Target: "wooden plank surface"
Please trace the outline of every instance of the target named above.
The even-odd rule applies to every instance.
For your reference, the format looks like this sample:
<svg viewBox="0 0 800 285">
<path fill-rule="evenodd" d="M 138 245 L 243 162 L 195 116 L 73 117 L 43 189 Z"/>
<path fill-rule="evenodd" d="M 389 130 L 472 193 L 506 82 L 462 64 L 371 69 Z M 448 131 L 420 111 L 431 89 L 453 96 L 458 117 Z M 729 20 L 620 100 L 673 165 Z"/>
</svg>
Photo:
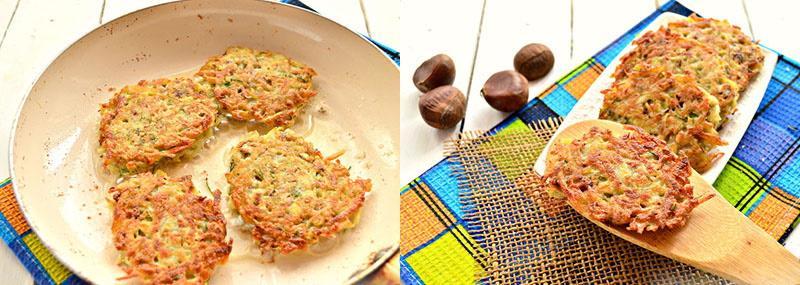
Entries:
<svg viewBox="0 0 800 285">
<path fill-rule="evenodd" d="M 406 1 L 401 4 L 401 16 L 404 20 L 401 35 L 402 41 L 399 47 L 402 53 L 400 97 L 401 147 L 400 162 L 402 166 L 400 176 L 402 183 L 407 183 L 437 162 L 442 159 L 442 142 L 458 132 L 459 126 L 449 130 L 440 130 L 430 127 L 422 120 L 418 110 L 418 98 L 421 94 L 415 87 L 412 80 L 413 73 L 420 63 L 434 55 L 441 53 L 447 54 L 453 59 L 456 66 L 456 77 L 453 85 L 466 93 L 472 68 L 482 9 L 484 1 L 480 0 L 414 1 Z"/>
<path fill-rule="evenodd" d="M 681 0 L 680 3 L 700 14 L 701 16 L 728 20 L 731 24 L 739 26 L 745 34 L 753 36 L 748 19 L 747 14 L 744 9 L 743 2 L 741 1 L 719 0 Z"/>
<path fill-rule="evenodd" d="M 168 0 L 139 0 L 135 1 L 123 0 L 106 0 L 102 9 L 102 15 L 101 22 L 104 23 L 129 13 L 143 8 L 152 6 L 157 5 L 162 3 L 171 2 Z"/>
<path fill-rule="evenodd" d="M 0 273 L 2 273 L 2 280 L 8 284 L 32 284 L 33 280 L 31 276 L 18 260 L 9 247 L 5 246 L 0 246 Z"/>
<path fill-rule="evenodd" d="M 395 48 L 401 43 L 400 34 L 400 0 L 359 0 L 362 7 L 369 34 L 372 38 L 382 43 Z M 408 21 L 416 21 L 427 20 L 422 18 L 409 18 Z"/>
<path fill-rule="evenodd" d="M 303 2 L 314 9 L 322 15 L 335 21 L 351 29 L 364 35 L 368 35 L 366 23 L 359 0 L 340 0 L 336 1 L 324 0 L 303 0 Z"/>
<path fill-rule="evenodd" d="M 573 0 L 572 28 L 573 47 L 572 58 L 580 62 L 589 58 L 623 34 L 656 9 L 655 3 L 650 1 L 630 0 L 596 1 L 590 0 Z"/>
<path fill-rule="evenodd" d="M 500 1 L 488 1 L 484 13 L 484 21 L 480 37 L 480 43 L 473 72 L 474 76 L 469 89 L 469 102 L 464 130 L 484 130 L 492 127 L 510 114 L 492 109 L 481 95 L 481 90 L 486 80 L 494 73 L 504 70 L 514 70 L 513 59 L 516 53 L 520 48 L 529 43 L 541 43 L 547 45 L 554 54 L 555 62 L 553 70 L 545 77 L 530 83 L 529 98 L 533 98 L 543 91 L 573 65 L 570 56 L 570 1 L 563 1 L 534 0 L 536 1 L 519 1 L 513 5 Z"/>
<path fill-rule="evenodd" d="M 6 29 L 10 22 L 11 18 L 15 11 L 20 0 L 0 0 L 0 32 L 0 37 L 6 34 Z"/>
<path fill-rule="evenodd" d="M 0 122 L 0 130 L 9 135 L 13 119 L 20 103 L 28 89 L 44 66 L 80 35 L 88 31 L 98 23 L 103 0 L 59 1 L 31 0 L 21 0 L 13 5 L 4 0 L 0 5 L 0 25 L 4 26 L 8 24 L 3 42 L 0 46 L 0 86 L 3 86 L 3 99 L 0 105 L 0 113 L 5 114 Z M 6 246 L 2 246 L 0 253 L 0 270 L 4 284 L 32 284 L 32 278 Z M 8 137 L 4 135 L 0 143 L 0 177 L 8 177 L 9 173 L 7 161 Z M 16 5 L 16 12 L 12 11 Z"/>
<path fill-rule="evenodd" d="M 25 0 L 20 2 L 14 17 L 9 25 L 7 33 L 0 50 L 0 80 L 4 89 L 4 100 L 0 107 L 0 113 L 5 114 L 10 118 L 14 116 L 23 97 L 39 73 L 58 54 L 81 35 L 90 30 L 98 23 L 103 0 L 84 0 L 69 2 L 63 1 Z M 0 130 L 10 130 L 13 118 L 0 120 Z M 0 162 L 0 177 L 9 177 L 8 165 Z M 3 138 L 0 142 L 0 149 L 4 150 L 8 149 L 8 140 Z M 7 152 L 3 150 L 0 154 L 0 161 L 7 161 Z M 72 11 L 67 14 L 63 11 Z"/>
<path fill-rule="evenodd" d="M 795 60 L 800 62 L 800 37 L 797 36 L 797 30 L 800 25 L 800 17 L 797 16 L 800 11 L 800 1 L 789 1 L 767 0 L 763 1 L 745 0 L 744 2 L 747 9 L 755 38 L 767 46 L 778 51 Z"/>
<path fill-rule="evenodd" d="M 314 0 L 305 0 L 303 2 L 314 9 L 321 14 L 357 32 L 367 35 L 367 30 L 361 7 L 359 0 L 342 0 L 336 1 Z M 123 15 L 139 9 L 171 1 L 169 0 L 141 0 L 137 1 L 123 0 L 106 0 L 103 16 L 102 18 L 104 23 Z"/>
</svg>

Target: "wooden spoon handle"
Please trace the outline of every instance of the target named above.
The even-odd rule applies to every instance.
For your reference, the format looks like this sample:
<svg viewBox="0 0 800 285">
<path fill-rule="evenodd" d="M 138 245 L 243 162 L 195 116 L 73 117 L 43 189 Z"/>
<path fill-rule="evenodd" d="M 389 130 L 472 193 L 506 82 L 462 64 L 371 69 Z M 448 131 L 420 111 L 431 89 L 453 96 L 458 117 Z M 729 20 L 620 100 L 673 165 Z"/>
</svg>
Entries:
<svg viewBox="0 0 800 285">
<path fill-rule="evenodd" d="M 714 212 L 720 222 L 716 227 L 734 227 L 731 234 L 714 234 L 703 238 L 708 242 L 699 244 L 712 244 L 716 247 L 697 251 L 712 253 L 717 252 L 721 255 L 708 254 L 696 255 L 685 255 L 683 262 L 740 283 L 753 284 L 800 284 L 800 260 L 781 245 L 772 237 L 733 207 L 718 194 L 717 196 L 706 202 Z M 704 180 L 698 175 L 693 175 L 692 180 Z M 706 182 L 692 181 L 695 185 Z M 731 220 L 734 224 L 722 223 Z"/>
<path fill-rule="evenodd" d="M 617 226 L 613 226 L 592 220 L 592 222 L 612 233 L 630 242 L 661 255 L 742 284 L 800 284 L 800 260 L 778 243 L 774 239 L 748 219 L 718 195 L 697 208 L 702 210 L 694 212 L 684 228 L 664 232 L 639 234 Z M 717 223 L 709 223 L 710 215 L 714 215 L 713 220 Z"/>
<path fill-rule="evenodd" d="M 745 284 L 800 284 L 800 263 L 796 257 L 759 228 L 748 231 L 744 236 L 743 243 L 737 251 L 732 253 L 725 259 L 704 263 L 695 264 L 702 269 L 705 269 L 728 279 Z"/>
</svg>

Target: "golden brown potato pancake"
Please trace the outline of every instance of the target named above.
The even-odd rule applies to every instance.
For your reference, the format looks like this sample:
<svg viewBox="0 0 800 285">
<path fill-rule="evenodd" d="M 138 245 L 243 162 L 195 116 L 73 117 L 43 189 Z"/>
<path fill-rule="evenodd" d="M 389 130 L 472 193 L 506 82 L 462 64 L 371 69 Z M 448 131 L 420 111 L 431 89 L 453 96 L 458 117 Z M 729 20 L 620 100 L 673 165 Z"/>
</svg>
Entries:
<svg viewBox="0 0 800 285">
<path fill-rule="evenodd" d="M 635 48 L 623 56 L 614 73 L 615 81 L 609 89 L 602 91 L 606 97 L 599 117 L 627 124 L 633 124 L 666 141 L 669 148 L 676 153 L 688 156 L 692 167 L 699 172 L 705 172 L 722 153 L 714 152 L 714 147 L 725 144 L 717 132 L 736 110 L 740 95 L 760 70 L 763 64 L 764 56 L 759 47 L 748 39 L 738 28 L 723 21 L 693 16 L 685 20 L 675 21 L 655 31 L 648 31 L 634 42 Z"/>
<path fill-rule="evenodd" d="M 637 70 L 624 78 L 614 82 L 611 88 L 602 91 L 605 96 L 600 114 L 600 118 L 640 127 L 648 133 L 666 141 L 668 149 L 678 154 L 687 156 L 693 168 L 700 172 L 705 171 L 722 153 L 710 153 L 714 147 L 724 144 L 716 130 L 721 121 L 718 100 L 700 88 L 691 77 L 683 75 L 673 75 L 661 66 Z"/>
<path fill-rule="evenodd" d="M 763 66 L 765 56 L 760 47 L 741 31 L 739 27 L 732 25 L 726 20 L 719 20 L 711 18 L 701 18 L 693 13 L 687 20 L 674 22 L 667 24 L 670 30 L 683 36 L 683 37 L 695 40 L 709 46 L 714 49 L 729 62 L 735 63 L 736 71 L 732 71 L 732 79 L 738 83 L 739 91 L 743 91 L 752 79 L 757 76 Z"/>
<path fill-rule="evenodd" d="M 688 180 L 692 172 L 686 157 L 672 153 L 663 141 L 646 133 L 637 127 L 626 126 L 627 133 L 616 137 L 608 130 L 595 127 L 581 138 L 566 142 L 556 142 L 547 157 L 547 170 L 543 178 L 549 192 L 563 194 L 572 206 L 592 219 L 617 225 L 626 225 L 627 229 L 640 233 L 680 227 L 684 225 L 692 209 L 713 196 L 693 198 L 693 187 Z"/>
<path fill-rule="evenodd" d="M 114 212 L 112 228 L 115 248 L 120 252 L 118 264 L 128 275 L 121 279 L 136 278 L 147 284 L 205 284 L 217 266 L 226 260 L 231 250 L 231 241 L 226 241 L 226 223 L 219 207 L 219 191 L 212 200 L 199 195 L 195 191 L 190 176 L 171 179 L 163 172 L 159 171 L 154 174 L 144 173 L 130 178 L 109 190 L 114 199 Z"/>
<path fill-rule="evenodd" d="M 613 76 L 618 80 L 625 78 L 629 74 L 642 69 L 663 67 L 666 71 L 674 75 L 684 75 L 692 77 L 699 87 L 715 97 L 719 101 L 721 116 L 724 122 L 728 115 L 732 114 L 736 109 L 740 93 L 739 84 L 730 78 L 737 78 L 745 74 L 736 74 L 738 71 L 736 63 L 730 63 L 714 49 L 697 41 L 685 38 L 662 27 L 661 30 L 648 32 L 634 42 L 637 46 L 634 50 L 624 56 Z"/>
<path fill-rule="evenodd" d="M 271 127 L 292 125 L 296 116 L 300 114 L 304 106 L 317 94 L 312 85 L 312 77 L 316 75 L 315 71 L 304 64 L 279 54 L 268 51 L 260 51 L 242 47 L 229 47 L 223 55 L 210 58 L 196 74 L 203 78 L 212 88 L 216 97 L 222 105 L 231 115 L 234 119 L 249 121 L 254 120 L 265 124 Z"/>
<path fill-rule="evenodd" d="M 354 225 L 365 198 L 365 193 L 371 190 L 371 182 L 367 179 L 351 179 L 349 170 L 333 157 L 326 158 L 310 144 L 289 130 L 277 128 L 260 137 L 257 133 L 251 133 L 232 149 L 230 170 L 226 177 L 230 185 L 230 194 L 233 205 L 246 223 L 253 225 L 252 234 L 256 243 L 265 254 L 277 252 L 284 254 L 303 249 Z"/>
<path fill-rule="evenodd" d="M 141 81 L 136 85 L 125 86 L 100 108 L 101 119 L 100 126 L 100 149 L 104 167 L 113 173 L 124 175 L 133 174 L 151 170 L 160 162 L 194 155 L 212 133 L 217 121 L 218 107 L 209 90 L 187 78 L 159 79 L 151 81 Z"/>
</svg>

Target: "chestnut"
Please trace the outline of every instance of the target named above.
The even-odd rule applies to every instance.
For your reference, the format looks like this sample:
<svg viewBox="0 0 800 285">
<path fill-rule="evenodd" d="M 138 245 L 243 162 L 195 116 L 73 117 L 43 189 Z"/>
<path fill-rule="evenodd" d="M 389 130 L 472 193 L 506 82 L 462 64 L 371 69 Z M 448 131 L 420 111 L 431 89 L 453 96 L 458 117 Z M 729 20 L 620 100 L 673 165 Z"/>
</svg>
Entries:
<svg viewBox="0 0 800 285">
<path fill-rule="evenodd" d="M 520 108 L 526 104 L 528 100 L 528 80 L 521 74 L 512 70 L 508 70 L 494 73 L 485 83 L 481 90 L 481 94 L 491 107 L 497 110 L 505 112 L 511 112 Z"/>
<path fill-rule="evenodd" d="M 454 82 L 455 76 L 455 66 L 453 60 L 448 56 L 444 54 L 438 54 L 423 62 L 416 70 L 413 76 L 413 81 L 418 90 L 422 92 L 427 92 L 435 88 L 446 85 L 450 85 Z"/>
<path fill-rule="evenodd" d="M 419 99 L 419 109 L 423 119 L 427 124 L 435 128 L 442 129 L 448 129 L 453 127 L 464 118 L 466 106 L 466 98 L 460 90 L 450 85 L 446 85 L 438 87 L 423 94 Z"/>
<path fill-rule="evenodd" d="M 524 75 L 529 80 L 534 80 L 544 76 L 553 68 L 554 62 L 554 57 L 550 49 L 545 45 L 536 43 L 532 43 L 521 48 L 514 57 L 514 66 L 515 70 Z"/>
</svg>

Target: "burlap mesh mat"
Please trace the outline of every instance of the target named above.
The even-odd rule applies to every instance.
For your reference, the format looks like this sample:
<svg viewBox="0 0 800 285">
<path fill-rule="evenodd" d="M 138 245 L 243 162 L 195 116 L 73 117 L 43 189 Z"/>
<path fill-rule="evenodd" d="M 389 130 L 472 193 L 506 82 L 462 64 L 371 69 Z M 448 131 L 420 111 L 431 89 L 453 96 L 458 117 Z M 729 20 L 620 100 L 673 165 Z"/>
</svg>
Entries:
<svg viewBox="0 0 800 285">
<path fill-rule="evenodd" d="M 477 257 L 484 260 L 486 274 L 475 278 L 482 283 L 503 284 L 574 284 L 601 283 L 650 284 L 657 283 L 728 284 L 726 280 L 643 249 L 611 234 L 596 226 L 581 216 L 562 201 L 551 199 L 539 186 L 539 176 L 532 170 L 535 160 L 557 128 L 559 121 L 552 119 L 523 127 L 509 127 L 496 134 L 480 131 L 466 132 L 447 144 L 446 151 L 451 160 L 462 191 L 460 197 L 469 233 L 480 245 L 484 251 Z"/>
</svg>

